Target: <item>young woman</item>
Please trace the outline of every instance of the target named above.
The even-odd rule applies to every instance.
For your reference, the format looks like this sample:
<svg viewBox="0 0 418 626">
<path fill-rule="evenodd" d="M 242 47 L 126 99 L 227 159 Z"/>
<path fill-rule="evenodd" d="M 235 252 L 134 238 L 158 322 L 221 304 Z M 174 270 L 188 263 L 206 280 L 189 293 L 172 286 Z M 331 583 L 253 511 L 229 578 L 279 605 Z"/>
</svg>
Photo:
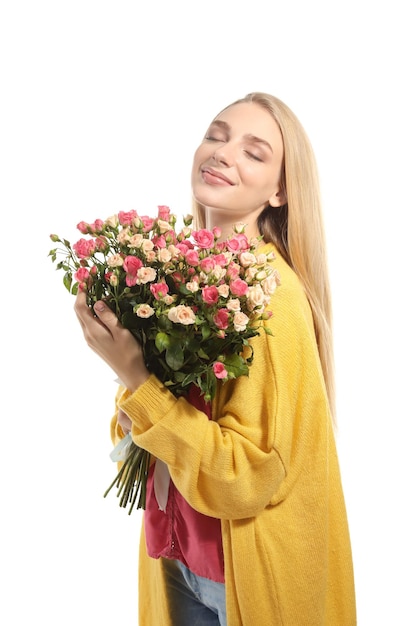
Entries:
<svg viewBox="0 0 418 626">
<path fill-rule="evenodd" d="M 258 252 L 274 252 L 281 283 L 269 305 L 273 314 L 268 324 L 273 334 L 261 334 L 253 339 L 254 359 L 249 374 L 220 386 L 208 413 L 198 397 L 176 398 L 145 366 L 140 346 L 103 303 L 96 303 L 94 317 L 82 292 L 77 296 L 75 308 L 88 345 L 108 363 L 123 383 L 117 395 L 112 430 L 115 444 L 129 429 L 135 442 L 158 459 L 150 471 L 140 550 L 139 579 L 139 623 L 143 626 L 187 626 L 198 625 L 245 626 L 355 626 L 356 616 L 351 548 L 334 435 L 334 392 L 330 293 L 316 167 L 310 144 L 297 118 L 282 101 L 265 93 L 254 93 L 228 106 L 215 117 L 195 154 L 191 173 L 196 227 L 220 227 L 226 237 L 237 222 L 244 222 L 247 236 L 263 236 Z M 162 507 L 157 504 L 158 491 L 166 501 Z"/>
</svg>

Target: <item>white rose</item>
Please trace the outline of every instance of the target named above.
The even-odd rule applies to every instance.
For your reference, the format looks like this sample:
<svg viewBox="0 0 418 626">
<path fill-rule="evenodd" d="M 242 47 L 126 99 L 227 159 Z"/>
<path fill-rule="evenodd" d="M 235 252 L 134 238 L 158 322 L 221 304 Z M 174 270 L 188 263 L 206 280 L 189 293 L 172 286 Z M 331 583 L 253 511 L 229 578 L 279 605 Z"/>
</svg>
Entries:
<svg viewBox="0 0 418 626">
<path fill-rule="evenodd" d="M 120 254 L 116 254 L 112 255 L 106 259 L 107 265 L 110 267 L 114 267 L 123 266 L 124 261 Z"/>
<path fill-rule="evenodd" d="M 249 321 L 249 319 L 247 315 L 240 311 L 239 311 L 234 314 L 233 324 L 234 322 L 234 328 L 237 332 L 241 332 L 245 331 L 246 328 Z"/>
<path fill-rule="evenodd" d="M 154 246 L 153 242 L 150 240 L 145 238 L 142 242 L 142 246 L 141 247 L 144 252 L 148 252 L 153 250 Z"/>
<path fill-rule="evenodd" d="M 124 228 L 117 236 L 117 241 L 122 244 L 128 244 L 131 236 L 126 228 Z"/>
<path fill-rule="evenodd" d="M 239 311 L 240 309 L 240 302 L 238 298 L 232 298 L 227 302 L 226 307 L 227 309 L 233 311 Z"/>
<path fill-rule="evenodd" d="M 170 309 L 168 313 L 168 319 L 175 323 L 180 323 L 184 325 L 189 325 L 194 324 L 195 320 L 195 315 L 193 311 L 190 307 L 183 305 L 179 305 Z"/>
<path fill-rule="evenodd" d="M 186 283 L 186 287 L 190 292 L 195 293 L 199 290 L 199 285 L 197 281 L 191 281 Z"/>
<path fill-rule="evenodd" d="M 157 253 L 157 258 L 160 262 L 165 263 L 169 262 L 172 258 L 172 254 L 170 252 L 167 248 L 160 248 Z"/>
<path fill-rule="evenodd" d="M 137 316 L 143 318 L 147 318 L 151 317 L 154 313 L 155 312 L 153 308 L 147 304 L 140 304 L 135 308 L 135 312 Z"/>
<path fill-rule="evenodd" d="M 274 270 L 262 283 L 262 286 L 263 290 L 266 295 L 271 296 L 279 285 L 280 285 L 280 277 L 277 271 Z"/>
<path fill-rule="evenodd" d="M 109 227 L 111 228 L 116 228 L 119 224 L 119 220 L 117 215 L 116 214 L 110 217 L 105 220 L 105 225 L 111 226 Z"/>
<path fill-rule="evenodd" d="M 158 219 L 157 223 L 159 231 L 162 233 L 164 233 L 170 230 L 172 230 L 172 227 L 168 222 L 164 220 Z"/>
<path fill-rule="evenodd" d="M 247 301 L 249 309 L 252 310 L 255 308 L 263 308 L 266 300 L 266 297 L 262 288 L 258 283 L 257 285 L 249 287 L 247 295 Z"/>
<path fill-rule="evenodd" d="M 128 246 L 132 248 L 140 248 L 143 240 L 143 235 L 141 234 L 136 234 L 132 236 L 131 235 Z"/>
<path fill-rule="evenodd" d="M 244 267 L 248 267 L 255 264 L 256 263 L 256 259 L 255 255 L 250 252 L 244 252 L 239 255 L 240 264 Z"/>
<path fill-rule="evenodd" d="M 227 297 L 229 294 L 229 287 L 225 282 L 217 287 L 219 295 L 222 297 Z"/>
<path fill-rule="evenodd" d="M 219 281 L 223 279 L 226 273 L 226 269 L 222 268 L 220 265 L 216 265 L 212 271 L 210 275 L 212 280 L 213 278 L 217 281 Z"/>
<path fill-rule="evenodd" d="M 155 269 L 150 267 L 145 266 L 140 268 L 137 271 L 137 283 L 140 284 L 146 284 L 146 283 L 154 281 L 156 278 L 157 274 Z"/>
</svg>

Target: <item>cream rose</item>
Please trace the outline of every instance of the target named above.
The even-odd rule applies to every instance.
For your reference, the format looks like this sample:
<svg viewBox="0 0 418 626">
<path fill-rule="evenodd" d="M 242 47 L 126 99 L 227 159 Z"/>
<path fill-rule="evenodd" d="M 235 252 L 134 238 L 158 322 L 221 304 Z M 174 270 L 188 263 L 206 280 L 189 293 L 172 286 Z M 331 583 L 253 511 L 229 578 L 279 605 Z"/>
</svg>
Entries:
<svg viewBox="0 0 418 626">
<path fill-rule="evenodd" d="M 143 318 L 147 318 L 151 317 L 154 313 L 155 312 L 154 310 L 150 305 L 146 304 L 141 304 L 135 308 L 135 312 L 138 317 Z"/>
<path fill-rule="evenodd" d="M 153 268 L 144 266 L 144 267 L 139 268 L 137 271 L 137 283 L 140 284 L 145 284 L 153 281 L 156 279 L 157 273 L 155 269 Z"/>
<path fill-rule="evenodd" d="M 249 287 L 247 295 L 247 300 L 249 309 L 252 310 L 255 308 L 263 308 L 266 300 L 265 294 L 261 286 L 258 284 L 253 286 Z"/>
<path fill-rule="evenodd" d="M 195 315 L 193 311 L 190 307 L 183 305 L 179 305 L 170 309 L 168 313 L 168 319 L 174 323 L 179 323 L 185 325 L 189 325 L 194 324 L 195 320 Z"/>
<path fill-rule="evenodd" d="M 234 324 L 234 329 L 238 332 L 244 332 L 248 324 L 249 320 L 248 316 L 243 313 L 244 312 L 238 311 L 234 314 L 233 322 Z"/>
<path fill-rule="evenodd" d="M 217 287 L 219 295 L 222 297 L 228 297 L 229 293 L 229 287 L 225 282 Z"/>
<path fill-rule="evenodd" d="M 256 259 L 255 255 L 249 252 L 242 252 L 239 257 L 241 265 L 244 267 L 248 267 L 255 264 L 256 263 Z"/>
<path fill-rule="evenodd" d="M 123 266 L 124 261 L 123 260 L 123 259 L 119 253 L 112 255 L 106 259 L 108 266 L 113 268 L 114 267 Z"/>
<path fill-rule="evenodd" d="M 229 300 L 226 305 L 227 309 L 233 311 L 239 311 L 240 309 L 240 302 L 238 298 L 233 298 Z"/>
<path fill-rule="evenodd" d="M 266 295 L 271 296 L 279 285 L 280 285 L 280 277 L 277 271 L 273 271 L 262 283 L 262 288 L 263 290 Z"/>
<path fill-rule="evenodd" d="M 143 241 L 143 235 L 138 233 L 130 237 L 129 243 L 129 247 L 134 248 L 140 248 Z"/>
</svg>

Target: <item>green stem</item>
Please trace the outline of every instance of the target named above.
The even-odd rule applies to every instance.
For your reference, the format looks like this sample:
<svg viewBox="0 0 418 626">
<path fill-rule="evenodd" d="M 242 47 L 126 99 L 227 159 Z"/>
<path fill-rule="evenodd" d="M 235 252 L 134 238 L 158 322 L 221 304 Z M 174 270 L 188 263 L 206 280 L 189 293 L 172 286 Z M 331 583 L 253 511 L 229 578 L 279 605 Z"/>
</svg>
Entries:
<svg viewBox="0 0 418 626">
<path fill-rule="evenodd" d="M 137 508 L 145 509 L 146 503 L 146 485 L 148 474 L 150 458 L 150 454 L 132 442 L 129 449 L 127 457 L 111 484 L 105 492 L 104 495 L 105 498 L 114 486 L 118 489 L 117 496 L 120 500 L 120 506 L 124 508 L 130 503 L 129 515 L 137 502 Z"/>
</svg>

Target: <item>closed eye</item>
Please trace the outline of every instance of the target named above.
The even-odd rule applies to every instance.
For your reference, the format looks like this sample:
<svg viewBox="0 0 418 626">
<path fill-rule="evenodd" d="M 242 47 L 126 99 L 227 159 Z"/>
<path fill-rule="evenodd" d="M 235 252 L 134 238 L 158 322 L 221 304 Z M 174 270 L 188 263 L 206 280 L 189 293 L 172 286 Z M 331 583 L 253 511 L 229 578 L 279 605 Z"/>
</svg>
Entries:
<svg viewBox="0 0 418 626">
<path fill-rule="evenodd" d="M 250 158 L 257 161 L 262 162 L 263 162 L 263 159 L 258 156 L 257 155 L 253 153 L 248 151 L 249 150 L 244 150 L 244 153 Z"/>
<path fill-rule="evenodd" d="M 224 139 L 219 137 L 215 137 L 211 135 L 206 135 L 205 138 L 205 140 L 210 141 L 224 141 Z"/>
</svg>

